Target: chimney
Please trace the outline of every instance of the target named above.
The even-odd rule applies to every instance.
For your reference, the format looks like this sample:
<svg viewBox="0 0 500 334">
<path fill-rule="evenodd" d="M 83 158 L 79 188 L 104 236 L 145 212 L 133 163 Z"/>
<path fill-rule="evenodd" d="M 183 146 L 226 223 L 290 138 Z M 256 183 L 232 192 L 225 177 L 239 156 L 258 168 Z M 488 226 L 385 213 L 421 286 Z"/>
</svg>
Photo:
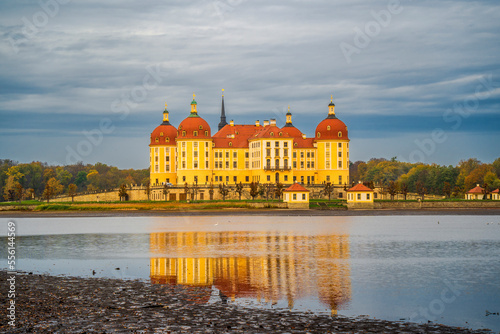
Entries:
<svg viewBox="0 0 500 334">
<path fill-rule="evenodd" d="M 306 134 L 302 134 L 302 138 L 305 139 L 306 139 Z"/>
<path fill-rule="evenodd" d="M 230 120 L 230 126 L 234 126 L 234 120 Z"/>
<path fill-rule="evenodd" d="M 264 120 L 263 122 L 263 126 L 268 126 L 269 124 L 269 120 Z"/>
<path fill-rule="evenodd" d="M 255 126 L 259 127 L 260 125 L 260 124 L 259 120 L 256 120 L 255 122 Z"/>
<path fill-rule="evenodd" d="M 271 127 L 272 126 L 276 126 L 276 119 L 271 119 L 270 122 Z"/>
</svg>

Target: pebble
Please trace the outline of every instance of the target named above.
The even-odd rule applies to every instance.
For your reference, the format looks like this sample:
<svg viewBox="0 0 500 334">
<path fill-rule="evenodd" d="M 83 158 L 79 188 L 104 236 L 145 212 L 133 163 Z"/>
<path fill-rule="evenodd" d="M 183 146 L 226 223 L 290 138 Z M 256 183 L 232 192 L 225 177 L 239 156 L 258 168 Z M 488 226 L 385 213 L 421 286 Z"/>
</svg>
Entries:
<svg viewBox="0 0 500 334">
<path fill-rule="evenodd" d="M 418 324 L 361 318 L 353 318 L 276 310 L 257 309 L 221 303 L 208 303 L 212 288 L 202 287 L 163 285 L 140 281 L 97 278 L 79 278 L 19 273 L 16 277 L 16 326 L 12 327 L 6 322 L 8 299 L 4 296 L 0 301 L 0 332 L 19 333 L 210 333 L 378 333 L 492 333 L 486 330 L 472 330 L 433 324 Z M 0 291 L 8 291 L 7 271 L 0 271 Z"/>
</svg>

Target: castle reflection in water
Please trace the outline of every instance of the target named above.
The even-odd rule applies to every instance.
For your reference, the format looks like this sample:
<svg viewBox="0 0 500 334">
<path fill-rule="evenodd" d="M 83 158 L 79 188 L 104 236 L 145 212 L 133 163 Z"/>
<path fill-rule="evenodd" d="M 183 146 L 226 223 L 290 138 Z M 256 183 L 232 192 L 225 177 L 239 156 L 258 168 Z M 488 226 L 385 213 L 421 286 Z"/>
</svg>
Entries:
<svg viewBox="0 0 500 334">
<path fill-rule="evenodd" d="M 295 301 L 303 297 L 317 298 L 334 313 L 351 300 L 351 285 L 349 259 L 349 235 L 291 235 L 282 231 L 270 232 L 185 232 L 151 233 L 150 238 L 151 263 L 150 276 L 152 283 L 215 287 L 232 300 L 239 298 L 255 298 L 259 303 L 263 301 L 274 304 L 283 299 L 288 300 L 288 307 L 292 309 Z"/>
</svg>

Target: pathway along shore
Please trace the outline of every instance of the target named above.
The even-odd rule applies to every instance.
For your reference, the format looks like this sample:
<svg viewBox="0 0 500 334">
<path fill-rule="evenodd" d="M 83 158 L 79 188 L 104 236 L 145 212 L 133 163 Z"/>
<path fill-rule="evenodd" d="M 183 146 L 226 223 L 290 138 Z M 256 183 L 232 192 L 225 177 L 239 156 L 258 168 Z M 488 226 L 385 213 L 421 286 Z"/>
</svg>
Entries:
<svg viewBox="0 0 500 334">
<path fill-rule="evenodd" d="M 17 333 L 492 333 L 488 331 L 478 331 L 432 324 L 416 324 L 360 318 L 333 317 L 308 313 L 243 308 L 220 302 L 207 304 L 211 294 L 211 288 L 206 288 L 153 284 L 144 282 L 113 279 L 64 277 L 43 275 L 32 275 L 24 273 L 16 275 L 16 327 L 11 327 L 7 321 L 8 292 L 7 272 L 0 270 L 0 288 L 1 294 L 0 317 L 0 332 Z"/>
</svg>

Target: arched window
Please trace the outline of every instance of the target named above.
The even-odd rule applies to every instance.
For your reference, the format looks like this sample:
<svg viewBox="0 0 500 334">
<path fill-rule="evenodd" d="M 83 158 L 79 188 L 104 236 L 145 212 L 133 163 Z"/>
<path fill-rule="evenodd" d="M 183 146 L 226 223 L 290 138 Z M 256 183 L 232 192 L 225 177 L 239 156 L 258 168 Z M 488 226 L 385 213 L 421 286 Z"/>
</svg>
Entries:
<svg viewBox="0 0 500 334">
<path fill-rule="evenodd" d="M 157 136 L 155 139 L 155 142 L 159 142 L 159 138 Z"/>
<path fill-rule="evenodd" d="M 320 138 L 321 135 L 319 131 L 317 134 L 317 138 Z"/>
<path fill-rule="evenodd" d="M 164 134 L 163 133 L 162 131 L 160 134 L 160 135 L 162 138 Z"/>
<path fill-rule="evenodd" d="M 273 136 L 274 136 L 274 132 L 271 132 L 270 135 Z"/>
<path fill-rule="evenodd" d="M 340 130 L 338 133 L 338 137 L 342 137 L 342 133 Z"/>
<path fill-rule="evenodd" d="M 205 136 L 207 136 L 208 138 L 209 134 L 207 129 L 205 132 Z"/>
<path fill-rule="evenodd" d="M 232 142 L 229 142 L 229 146 L 231 147 L 232 146 Z"/>
<path fill-rule="evenodd" d="M 167 138 L 166 136 L 165 141 L 165 142 L 169 142 L 170 141 L 168 136 Z"/>
<path fill-rule="evenodd" d="M 198 131 L 193 131 L 193 136 L 197 137 L 198 135 Z"/>
<path fill-rule="evenodd" d="M 284 134 L 281 132 L 279 132 L 279 136 L 282 136 Z"/>
<path fill-rule="evenodd" d="M 186 136 L 186 131 L 182 131 L 182 136 Z"/>
<path fill-rule="evenodd" d="M 331 126 L 329 124 L 327 127 L 328 132 L 329 131 L 331 130 Z"/>
</svg>

